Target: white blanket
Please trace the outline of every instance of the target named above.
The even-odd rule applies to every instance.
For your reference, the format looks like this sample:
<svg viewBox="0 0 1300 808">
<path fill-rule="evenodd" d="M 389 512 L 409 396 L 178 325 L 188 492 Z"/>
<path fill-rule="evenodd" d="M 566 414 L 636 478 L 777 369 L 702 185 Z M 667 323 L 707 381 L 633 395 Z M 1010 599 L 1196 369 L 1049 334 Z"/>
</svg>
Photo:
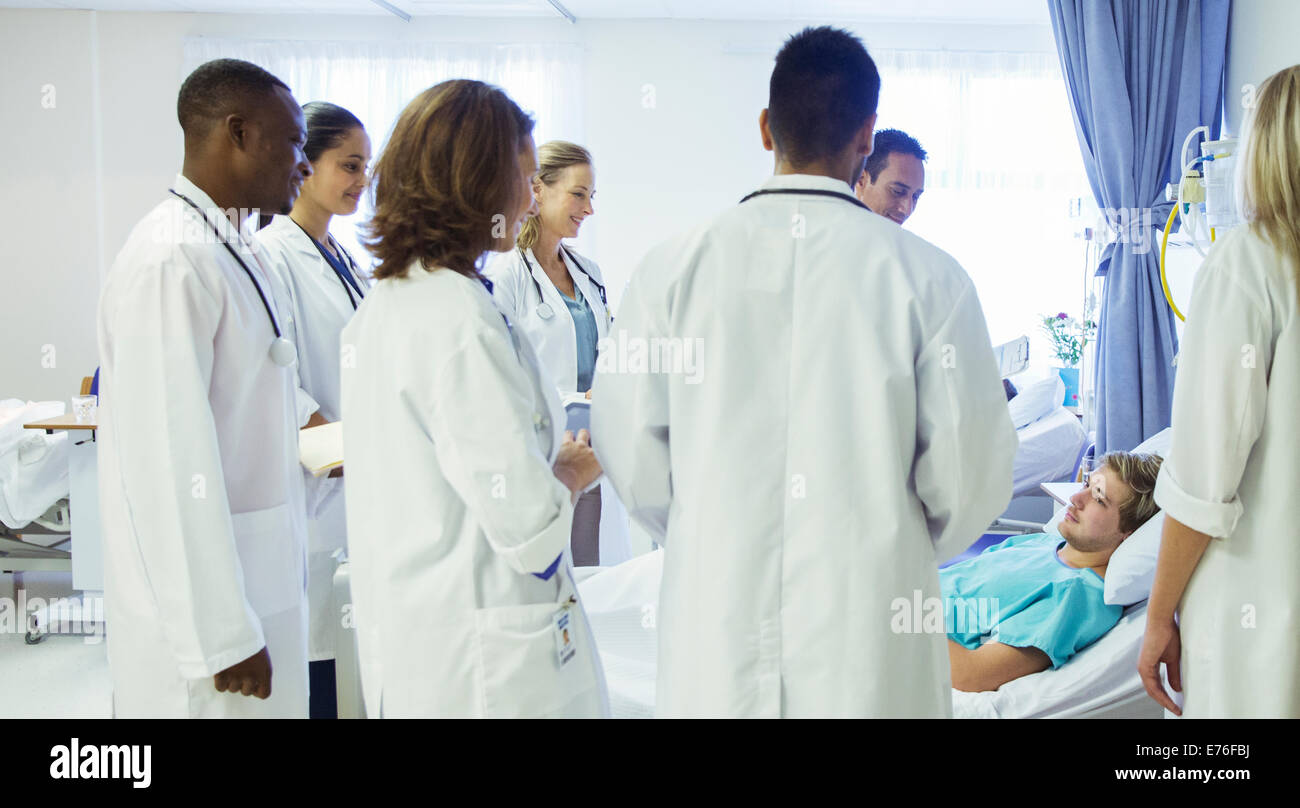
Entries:
<svg viewBox="0 0 1300 808">
<path fill-rule="evenodd" d="M 1072 473 L 1079 455 L 1087 440 L 1086 435 L 1076 416 L 1063 407 L 1058 406 L 1048 415 L 1016 430 L 1020 443 L 1015 457 L 1013 469 L 1013 496 L 1038 493 L 1040 483 L 1063 480 Z"/>
<path fill-rule="evenodd" d="M 69 493 L 68 432 L 59 432 L 47 436 L 43 431 L 23 429 L 23 424 L 58 416 L 65 412 L 66 404 L 58 401 L 36 402 L 9 399 L 0 401 L 0 521 L 12 529 L 20 529 L 44 513 L 47 509 Z"/>
<path fill-rule="evenodd" d="M 981 693 L 953 692 L 954 718 L 1112 717 L 1160 717 L 1161 709 L 1145 695 L 1135 669 L 1147 612 L 1144 602 L 1127 610 L 1115 628 L 1061 667 L 1012 681 L 997 691 Z M 628 719 L 654 716 L 657 639 L 655 622 L 663 550 L 657 550 L 592 574 L 579 584 L 579 591 L 590 621 L 605 669 L 612 715 Z"/>
</svg>

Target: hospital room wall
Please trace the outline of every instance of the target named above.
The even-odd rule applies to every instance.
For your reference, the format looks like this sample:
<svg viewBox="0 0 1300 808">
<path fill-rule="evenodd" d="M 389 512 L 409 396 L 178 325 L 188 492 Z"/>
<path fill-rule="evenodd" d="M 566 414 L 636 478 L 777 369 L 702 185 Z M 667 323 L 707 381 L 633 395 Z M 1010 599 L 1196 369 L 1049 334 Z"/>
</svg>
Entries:
<svg viewBox="0 0 1300 808">
<path fill-rule="evenodd" d="M 1240 132 L 1244 116 L 1242 87 L 1247 84 L 1256 85 L 1276 71 L 1300 63 L 1300 39 L 1293 33 L 1300 29 L 1300 4 L 1290 0 L 1237 0 L 1232 6 L 1229 28 L 1226 80 L 1226 130 L 1235 134 Z"/>
<path fill-rule="evenodd" d="M 614 304 L 641 256 L 656 242 L 688 228 L 732 204 L 771 173 L 771 156 L 760 148 L 756 123 L 775 49 L 803 23 L 585 20 L 574 26 L 557 19 L 418 18 L 410 24 L 383 15 L 366 17 L 0 11 L 0 40 L 20 68 L 3 80 L 6 110 L 18 110 L 1 141 L 18 166 L 19 190 L 0 203 L 6 235 L 20 249 L 6 276 L 22 274 L 19 300 L 35 301 L 5 327 L 6 340 L 16 345 L 0 363 L 0 395 L 65 399 L 95 363 L 94 325 L 98 275 L 107 270 L 134 223 L 155 203 L 180 166 L 182 145 L 174 110 L 174 97 L 184 74 L 184 38 L 191 36 L 261 39 L 483 42 L 573 42 L 582 47 L 584 129 L 571 135 L 593 149 L 598 173 L 597 215 L 586 225 L 578 246 L 601 263 Z M 870 48 L 1053 51 L 1050 26 L 1038 25 L 852 23 Z M 39 87 L 52 81 L 58 85 L 58 118 L 40 119 Z M 59 345 L 57 372 L 40 368 L 39 347 Z M 96 126 L 94 103 L 102 109 L 103 127 Z"/>
<path fill-rule="evenodd" d="M 95 368 L 95 303 L 99 277 L 100 207 L 97 202 L 98 158 L 95 134 L 93 56 L 90 46 L 94 21 L 88 14 L 0 11 L 0 53 L 4 53 L 4 74 L 0 84 L 0 109 L 4 110 L 0 136 L 0 153 L 4 162 L 4 193 L 0 195 L 0 236 L 4 250 L 0 299 L 0 398 L 67 399 L 79 392 L 80 379 Z"/>
</svg>

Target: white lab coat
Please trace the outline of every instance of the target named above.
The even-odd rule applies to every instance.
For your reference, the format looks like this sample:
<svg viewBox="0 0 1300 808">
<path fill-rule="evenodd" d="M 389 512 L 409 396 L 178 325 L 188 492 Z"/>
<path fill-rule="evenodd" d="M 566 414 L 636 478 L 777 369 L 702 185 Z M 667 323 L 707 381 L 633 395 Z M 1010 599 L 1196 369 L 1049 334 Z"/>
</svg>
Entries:
<svg viewBox="0 0 1300 808">
<path fill-rule="evenodd" d="M 1158 478 L 1155 497 L 1167 514 L 1190 527 L 1213 537 L 1189 582 L 1181 606 L 1183 710 L 1186 717 L 1300 717 L 1300 544 L 1296 540 L 1300 503 L 1295 493 L 1300 473 L 1300 424 L 1294 411 L 1300 398 L 1300 324 L 1297 320 L 1297 281 L 1295 272 L 1268 243 L 1242 226 L 1216 243 L 1196 276 L 1179 358 L 1173 405 L 1172 446 Z"/>
<path fill-rule="evenodd" d="M 622 299 L 617 339 L 628 347 L 602 354 L 593 397 L 593 425 L 604 438 L 595 451 L 633 516 L 666 545 L 658 615 L 657 713 L 664 716 L 950 716 L 948 645 L 941 625 L 932 633 L 906 633 L 914 597 L 939 598 L 937 563 L 969 546 L 1009 500 L 1016 441 L 975 288 L 954 259 L 887 220 L 840 198 L 805 195 L 760 196 L 727 211 L 702 228 L 650 251 Z M 696 366 L 637 365 L 634 357 L 674 339 L 700 340 Z M 762 187 L 852 193 L 847 184 L 823 176 L 777 176 Z"/>
<path fill-rule="evenodd" d="M 572 514 L 569 492 L 553 475 L 552 464 L 563 435 L 564 410 L 552 386 L 543 381 L 527 339 L 512 340 L 501 312 L 480 282 L 446 269 L 427 271 L 416 265 L 407 278 L 378 281 L 344 332 L 343 411 L 349 556 L 364 696 L 369 716 L 552 716 L 597 717 L 607 714 L 601 665 L 579 601 L 569 608 L 578 655 L 561 668 L 551 621 L 574 592 L 568 549 Z M 559 559 L 559 569 L 547 580 L 534 577 Z"/>
<path fill-rule="evenodd" d="M 494 282 L 494 295 L 499 305 L 531 342 L 552 382 L 563 396 L 577 391 L 577 360 L 576 331 L 572 316 L 561 294 L 546 274 L 531 249 L 525 250 L 527 265 L 516 249 L 492 256 L 483 273 Z M 602 479 L 598 553 L 601 566 L 613 566 L 631 558 L 627 512 L 608 479 Z M 574 283 L 591 308 L 596 322 L 598 340 L 608 336 L 612 318 L 596 284 L 605 284 L 599 266 L 593 261 L 569 250 L 581 266 L 575 270 L 566 256 L 565 264 Z M 538 305 L 544 301 L 552 308 L 553 316 L 546 320 L 537 314 Z"/>
<path fill-rule="evenodd" d="M 108 648 L 116 716 L 307 716 L 305 527 L 291 371 L 269 360 L 273 328 L 253 283 L 192 208 L 171 195 L 134 228 L 106 278 L 100 302 L 99 341 L 101 365 L 98 446 Z M 216 692 L 211 677 L 266 646 L 273 666 L 272 697 L 266 700 Z M 224 216 L 208 214 L 255 274 L 272 304 L 264 269 Z M 172 186 L 205 210 L 216 209 L 208 196 L 182 176 Z"/>
<path fill-rule="evenodd" d="M 262 247 L 283 311 L 282 332 L 297 346 L 296 399 L 298 425 L 303 427 L 317 410 L 328 422 L 340 420 L 340 333 L 354 313 L 353 301 L 361 302 L 356 290 L 351 290 L 352 298 L 331 266 L 324 259 L 308 235 L 289 216 L 276 216 L 271 223 L 256 234 L 256 243 Z M 304 470 L 308 505 L 308 589 L 310 609 L 309 659 L 313 661 L 334 659 L 334 635 L 341 616 L 332 614 L 332 583 L 337 564 L 334 553 L 346 547 L 345 499 L 341 490 L 344 479 L 313 476 Z M 353 265 L 351 272 L 363 295 L 369 284 Z"/>
</svg>

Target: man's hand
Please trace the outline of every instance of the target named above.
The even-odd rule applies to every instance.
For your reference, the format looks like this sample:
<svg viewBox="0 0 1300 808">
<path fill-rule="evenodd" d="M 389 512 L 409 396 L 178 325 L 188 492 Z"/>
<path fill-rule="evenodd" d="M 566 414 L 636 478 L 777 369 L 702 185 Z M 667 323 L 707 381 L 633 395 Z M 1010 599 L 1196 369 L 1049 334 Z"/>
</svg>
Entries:
<svg viewBox="0 0 1300 808">
<path fill-rule="evenodd" d="M 331 423 L 321 415 L 319 411 L 314 411 L 303 428 L 309 428 L 324 425 Z"/>
<path fill-rule="evenodd" d="M 260 651 L 248 658 L 214 675 L 214 687 L 219 692 L 229 692 L 265 699 L 272 694 L 272 664 L 267 648 L 263 647 Z"/>
<path fill-rule="evenodd" d="M 581 429 L 576 438 L 571 431 L 566 431 L 553 468 L 553 473 L 574 495 L 578 494 L 599 477 L 602 470 L 590 446 L 590 437 L 587 429 Z"/>
</svg>

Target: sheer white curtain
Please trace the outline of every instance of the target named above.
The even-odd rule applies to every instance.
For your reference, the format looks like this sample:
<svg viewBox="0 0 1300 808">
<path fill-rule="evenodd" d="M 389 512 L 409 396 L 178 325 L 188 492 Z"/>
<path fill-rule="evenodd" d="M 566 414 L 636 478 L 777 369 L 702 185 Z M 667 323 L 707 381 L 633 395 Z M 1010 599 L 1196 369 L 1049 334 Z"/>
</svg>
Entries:
<svg viewBox="0 0 1300 808">
<path fill-rule="evenodd" d="M 1091 198 L 1067 101 L 1065 84 L 1055 54 L 1028 54 L 875 50 L 871 52 L 883 78 L 877 128 L 898 128 L 917 138 L 928 153 L 925 193 L 906 227 L 953 255 L 974 279 L 995 344 L 1029 334 L 1033 366 L 1044 368 L 1054 364 L 1039 329 L 1038 315 L 1064 311 L 1078 318 L 1082 314 L 1084 243 L 1074 235 L 1082 220 L 1069 214 L 1072 200 Z"/>
<path fill-rule="evenodd" d="M 472 78 L 498 85 L 536 119 L 535 142 L 558 138 L 583 142 L 582 50 L 574 44 L 531 44 L 503 45 L 470 43 L 277 41 L 188 37 L 183 46 L 187 73 L 206 61 L 219 58 L 238 58 L 260 65 L 287 83 L 300 103 L 327 101 L 349 109 L 367 126 L 377 158 L 400 112 L 413 97 L 433 84 L 452 78 Z M 369 265 L 368 254 L 358 245 L 358 226 L 370 216 L 365 199 L 355 216 L 336 219 L 331 230 L 364 267 Z"/>
</svg>

